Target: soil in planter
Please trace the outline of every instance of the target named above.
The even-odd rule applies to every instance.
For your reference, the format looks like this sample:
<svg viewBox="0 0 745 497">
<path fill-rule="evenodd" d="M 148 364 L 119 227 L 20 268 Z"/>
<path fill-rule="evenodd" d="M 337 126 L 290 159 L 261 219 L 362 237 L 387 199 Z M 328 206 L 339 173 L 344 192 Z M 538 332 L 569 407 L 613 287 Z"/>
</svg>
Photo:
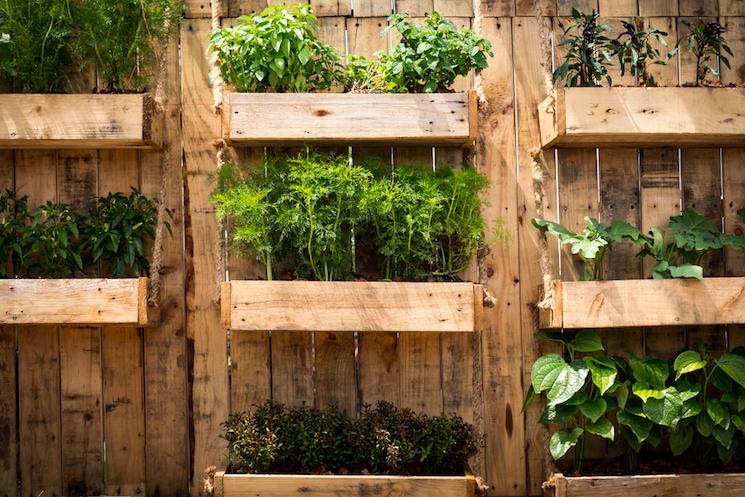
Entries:
<svg viewBox="0 0 745 497">
<path fill-rule="evenodd" d="M 733 461 L 724 465 L 717 457 L 715 452 L 711 457 L 703 457 L 700 452 L 690 451 L 690 453 L 676 457 L 664 452 L 659 453 L 647 452 L 639 454 L 638 466 L 630 472 L 627 456 L 611 457 L 606 459 L 588 460 L 584 461 L 581 474 L 574 471 L 571 461 L 558 461 L 557 466 L 559 471 L 566 476 L 614 476 L 641 475 L 676 474 L 718 473 L 740 473 L 745 472 L 745 461 Z"/>
</svg>

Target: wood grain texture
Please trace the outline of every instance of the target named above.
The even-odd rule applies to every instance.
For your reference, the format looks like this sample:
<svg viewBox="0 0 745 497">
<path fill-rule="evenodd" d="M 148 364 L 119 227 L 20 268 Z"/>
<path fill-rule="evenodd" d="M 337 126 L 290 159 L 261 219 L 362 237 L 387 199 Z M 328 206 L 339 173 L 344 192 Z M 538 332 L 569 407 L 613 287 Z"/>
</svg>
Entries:
<svg viewBox="0 0 745 497">
<path fill-rule="evenodd" d="M 65 95 L 45 94 L 2 94 L 0 98 L 0 148 L 125 148 L 129 147 L 138 148 L 151 147 L 157 143 L 157 132 L 153 126 L 153 104 L 148 94 L 69 94 Z"/>
<path fill-rule="evenodd" d="M 17 420 L 18 408 L 17 399 L 16 336 L 16 328 L 11 326 L 0 326 L 0 391 L 5 392 L 0 398 L 0 497 L 16 497 L 18 493 L 17 485 L 18 465 L 18 429 Z"/>
<path fill-rule="evenodd" d="M 745 496 L 745 476 L 741 474 L 683 474 L 679 475 L 620 476 L 592 477 L 565 477 L 561 475 L 554 475 L 549 482 L 555 491 L 555 497 L 619 497 L 631 495 L 638 497 L 692 497 L 722 495 L 737 497 Z"/>
<path fill-rule="evenodd" d="M 147 323 L 147 317 L 142 315 L 141 303 L 143 294 L 146 290 L 146 278 L 138 279 L 58 279 L 54 280 L 26 279 L 0 280 L 0 323 L 11 324 L 112 324 L 143 325 Z"/>
<path fill-rule="evenodd" d="M 648 17 L 657 16 L 677 16 L 679 11 L 678 8 L 678 2 L 667 0 L 638 0 L 638 8 L 640 16 Z"/>
<path fill-rule="evenodd" d="M 239 475 L 219 474 L 215 477 L 222 481 L 217 485 L 223 489 L 222 497 L 242 497 L 248 495 L 260 495 L 264 497 L 289 497 L 293 496 L 336 497 L 343 495 L 349 497 L 382 497 L 386 496 L 427 497 L 434 495 L 442 497 L 473 497 L 475 489 L 475 480 L 469 477 L 379 476 L 345 476 L 277 475 Z"/>
<path fill-rule="evenodd" d="M 700 281 L 679 279 L 663 280 L 618 280 L 610 281 L 562 282 L 557 287 L 561 292 L 561 322 L 564 329 L 598 328 L 615 328 L 649 326 L 672 326 L 718 324 L 735 324 L 745 322 L 745 277 L 729 278 L 706 278 Z M 554 309 L 555 314 L 560 309 Z"/>
<path fill-rule="evenodd" d="M 543 146 L 608 146 L 612 147 L 681 145 L 702 146 L 731 146 L 742 145 L 745 140 L 745 117 L 735 110 L 745 106 L 745 90 L 736 88 L 640 88 L 619 87 L 615 88 L 570 88 L 558 89 L 554 107 L 545 102 L 539 106 Z"/>
<path fill-rule="evenodd" d="M 469 127 L 469 96 L 465 93 L 433 94 L 333 94 L 329 93 L 287 94 L 262 94 L 230 93 L 228 97 L 229 118 L 225 138 L 235 145 L 304 142 L 378 143 L 383 142 L 410 143 L 430 143 L 458 145 L 467 145 L 471 140 L 472 133 Z M 391 121 L 390 115 L 396 115 L 398 119 Z"/>
<path fill-rule="evenodd" d="M 224 323 L 228 328 L 250 330 L 341 331 L 424 331 L 467 332 L 474 331 L 474 306 L 481 303 L 474 302 L 473 287 L 471 283 L 422 283 L 364 282 L 257 281 L 241 280 L 224 283 L 231 286 L 230 323 Z"/>
</svg>

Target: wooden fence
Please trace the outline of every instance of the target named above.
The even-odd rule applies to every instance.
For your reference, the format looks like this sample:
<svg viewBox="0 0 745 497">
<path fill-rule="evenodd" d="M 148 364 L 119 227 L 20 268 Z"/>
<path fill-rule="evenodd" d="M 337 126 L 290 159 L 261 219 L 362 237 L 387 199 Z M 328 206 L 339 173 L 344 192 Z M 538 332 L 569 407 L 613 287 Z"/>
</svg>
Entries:
<svg viewBox="0 0 745 497">
<path fill-rule="evenodd" d="M 225 446 L 220 425 L 229 414 L 269 398 L 290 404 L 337 405 L 351 413 L 379 398 L 431 413 L 454 412 L 477 424 L 486 436 L 478 467 L 493 496 L 539 495 L 545 475 L 545 432 L 537 428 L 538 408 L 520 412 L 532 362 L 542 349 L 532 336 L 537 326 L 536 304 L 541 280 L 537 232 L 529 225 L 535 211 L 529 150 L 539 144 L 537 106 L 546 96 L 545 73 L 540 64 L 546 32 L 560 34 L 573 5 L 587 12 L 596 9 L 615 27 L 637 15 L 638 22 L 664 29 L 672 39 L 685 30 L 680 21 L 690 18 L 720 19 L 734 53 L 731 70 L 722 70 L 725 82 L 745 83 L 745 2 L 741 0 L 487 0 L 482 3 L 482 32 L 493 44 L 494 56 L 482 77 L 488 104 L 480 110 L 480 141 L 473 157 L 490 181 L 486 217 L 491 231 L 499 218 L 513 236 L 495 247 L 468 276 L 485 284 L 499 303 L 486 311 L 488 325 L 475 334 L 269 332 L 234 331 L 228 335 L 221 325 L 218 297 L 220 234 L 209 199 L 222 121 L 214 115 L 205 54 L 210 24 L 210 1 L 187 0 L 187 17 L 169 51 L 165 137 L 171 163 L 165 180 L 166 205 L 174 211 L 174 236 L 166 240 L 160 327 L 141 329 L 106 327 L 0 327 L 0 496 L 145 495 L 152 497 L 200 495 L 204 467 L 225 465 Z M 689 207 L 722 221 L 725 231 L 743 233 L 734 212 L 745 205 L 745 148 L 711 149 L 559 149 L 551 158 L 546 214 L 575 229 L 585 216 L 626 220 L 645 227 L 665 225 L 669 215 Z M 151 197 L 161 192 L 160 154 L 152 151 L 0 151 L 0 186 L 28 195 L 33 205 L 54 199 L 78 205 L 92 196 L 135 186 Z M 393 10 L 419 17 L 437 9 L 463 27 L 472 24 L 472 0 L 311 0 L 321 20 L 322 38 L 343 53 L 371 55 L 392 45 L 379 34 Z M 745 343 L 742 325 L 729 326 L 615 330 L 603 333 L 611 352 L 651 353 L 669 358 L 687 344 L 703 341 L 716 352 Z M 419 147 L 354 147 L 354 157 L 374 153 L 394 163 L 459 164 L 464 156 L 459 149 Z M 612 252 L 606 278 L 639 277 L 650 273 L 630 251 Z M 670 66 L 656 68 L 659 84 L 672 85 L 693 79 L 693 60 L 683 51 Z M 725 252 L 705 261 L 712 274 L 745 275 L 743 252 Z M 238 16 L 262 10 L 267 0 L 224 0 L 223 25 Z M 227 270 L 231 279 L 261 278 L 259 265 L 230 255 Z M 575 280 L 579 273 L 567 251 L 553 252 L 557 278 Z M 264 150 L 241 149 L 231 151 L 238 159 L 257 162 Z M 548 31 L 540 29 L 534 1 L 540 1 Z M 590 446 L 593 457 L 606 454 L 605 444 Z"/>
</svg>

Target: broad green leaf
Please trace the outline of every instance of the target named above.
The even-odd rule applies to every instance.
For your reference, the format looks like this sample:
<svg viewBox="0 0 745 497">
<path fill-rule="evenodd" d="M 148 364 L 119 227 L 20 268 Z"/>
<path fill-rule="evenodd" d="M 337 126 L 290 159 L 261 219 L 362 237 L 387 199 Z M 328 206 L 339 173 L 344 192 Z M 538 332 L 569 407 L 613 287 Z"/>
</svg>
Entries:
<svg viewBox="0 0 745 497">
<path fill-rule="evenodd" d="M 706 412 L 702 412 L 696 417 L 695 422 L 696 428 L 700 435 L 706 437 L 710 436 L 714 425 L 709 416 Z"/>
<path fill-rule="evenodd" d="M 583 434 L 584 430 L 580 428 L 576 428 L 572 429 L 563 429 L 553 434 L 550 439 L 549 444 L 549 449 L 554 460 L 560 459 L 570 448 L 575 446 L 580 436 Z"/>
<path fill-rule="evenodd" d="M 580 391 L 575 394 L 569 399 L 563 403 L 563 405 L 572 406 L 578 406 L 585 403 L 588 399 L 587 393 Z"/>
<path fill-rule="evenodd" d="M 560 404 L 569 399 L 584 386 L 587 377 L 589 372 L 583 361 L 579 360 L 561 369 L 555 381 L 547 393 L 548 404 L 553 405 Z"/>
<path fill-rule="evenodd" d="M 633 451 L 637 453 L 640 451 L 643 441 L 639 440 L 633 431 L 629 429 L 622 430 L 623 438 L 626 443 Z"/>
<path fill-rule="evenodd" d="M 719 400 L 711 399 L 706 402 L 706 410 L 713 423 L 720 426 L 725 429 L 729 428 L 730 424 L 730 415 L 728 407 L 724 403 Z"/>
<path fill-rule="evenodd" d="M 604 357 L 586 357 L 584 360 L 590 372 L 591 379 L 593 383 L 598 389 L 601 395 L 605 394 L 614 384 L 617 374 L 617 370 L 615 364 L 610 358 Z"/>
<path fill-rule="evenodd" d="M 706 361 L 702 360 L 701 355 L 695 351 L 690 350 L 682 353 L 675 359 L 673 367 L 676 373 L 676 380 L 678 380 L 682 375 L 702 369 L 707 365 Z"/>
<path fill-rule="evenodd" d="M 566 362 L 559 354 L 548 354 L 539 358 L 533 365 L 531 373 L 531 379 L 533 388 L 536 393 L 540 393 L 550 388 L 563 368 L 568 367 Z"/>
<path fill-rule="evenodd" d="M 600 417 L 596 422 L 585 425 L 585 430 L 590 433 L 608 439 L 612 441 L 615 439 L 615 429 L 612 423 L 605 417 Z"/>
<path fill-rule="evenodd" d="M 703 269 L 701 266 L 685 263 L 687 264 L 676 265 L 678 266 L 670 265 L 668 269 L 670 271 L 670 275 L 674 278 L 689 278 L 701 280 L 703 279 Z"/>
<path fill-rule="evenodd" d="M 703 411 L 704 407 L 702 403 L 697 398 L 693 398 L 683 402 L 681 417 L 683 419 L 694 417 L 699 415 Z"/>
<path fill-rule="evenodd" d="M 745 358 L 735 354 L 725 354 L 720 357 L 716 361 L 719 367 L 733 380 L 741 386 L 745 388 Z"/>
<path fill-rule="evenodd" d="M 592 352 L 604 350 L 601 339 L 596 332 L 588 331 L 579 331 L 577 334 L 572 344 L 571 344 L 576 351 L 583 352 Z"/>
<path fill-rule="evenodd" d="M 618 407 L 623 410 L 626 406 L 628 400 L 629 394 L 629 390 L 627 385 L 624 383 L 619 385 L 616 391 L 616 398 L 618 403 Z"/>
<path fill-rule="evenodd" d="M 640 359 L 631 354 L 629 358 L 629 364 L 632 370 L 634 378 L 639 382 L 648 384 L 656 389 L 661 390 L 665 388 L 665 383 L 669 375 L 669 370 L 667 362 L 657 359 L 649 357 Z"/>
<path fill-rule="evenodd" d="M 645 402 L 650 398 L 659 399 L 663 399 L 665 395 L 662 390 L 658 390 L 650 387 L 648 384 L 644 383 L 637 382 L 632 385 L 632 393 L 643 400 L 641 401 Z"/>
<path fill-rule="evenodd" d="M 554 406 L 547 406 L 538 422 L 543 424 L 558 423 L 568 423 L 577 413 L 577 406 L 556 405 Z"/>
<path fill-rule="evenodd" d="M 669 437 L 670 449 L 674 456 L 678 456 L 685 452 L 690 446 L 694 437 L 694 429 L 690 426 L 685 426 L 671 431 Z"/>
<path fill-rule="evenodd" d="M 683 408 L 683 404 L 677 391 L 674 387 L 663 390 L 663 399 L 651 398 L 643 405 L 644 412 L 648 419 L 659 425 L 675 428 L 682 418 Z"/>
<path fill-rule="evenodd" d="M 625 411 L 619 411 L 617 415 L 618 422 L 622 425 L 627 426 L 631 430 L 640 443 L 646 440 L 649 435 L 653 425 L 652 421 L 642 417 L 631 414 Z"/>
<path fill-rule="evenodd" d="M 739 414 L 731 414 L 731 421 L 734 426 L 739 430 L 744 433 L 745 433 L 745 417 Z"/>
<path fill-rule="evenodd" d="M 720 426 L 713 426 L 711 430 L 711 434 L 717 442 L 721 445 L 726 449 L 730 449 L 735 430 L 734 426 L 731 426 L 727 429 Z"/>
<path fill-rule="evenodd" d="M 588 400 L 583 403 L 584 404 L 579 405 L 580 412 L 594 423 L 600 418 L 604 415 L 607 409 L 607 405 L 606 401 L 602 398 L 596 398 L 598 399 Z"/>
</svg>

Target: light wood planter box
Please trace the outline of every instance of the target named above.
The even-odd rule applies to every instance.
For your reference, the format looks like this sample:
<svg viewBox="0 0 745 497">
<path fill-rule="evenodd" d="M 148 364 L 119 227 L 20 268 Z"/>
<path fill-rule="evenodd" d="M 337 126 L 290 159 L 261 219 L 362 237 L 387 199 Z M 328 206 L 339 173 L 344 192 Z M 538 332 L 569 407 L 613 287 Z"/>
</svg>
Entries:
<svg viewBox="0 0 745 497">
<path fill-rule="evenodd" d="M 148 278 L 132 278 L 128 279 L 0 279 L 0 324 L 31 325 L 62 324 L 144 326 L 148 324 Z"/>
<path fill-rule="evenodd" d="M 657 326 L 735 324 L 745 323 L 745 277 L 711 277 L 700 281 L 689 279 L 584 281 L 553 281 L 553 306 L 549 309 L 540 309 L 539 314 L 540 327 L 546 328 L 580 329 L 585 328 L 653 327 Z"/>
<path fill-rule="evenodd" d="M 237 330 L 276 331 L 282 330 L 303 331 L 381 331 L 472 332 L 480 329 L 483 312 L 483 291 L 481 285 L 469 283 L 342 282 L 237 280 L 222 283 L 222 319 L 226 328 Z"/>
<path fill-rule="evenodd" d="M 155 113 L 153 99 L 147 94 L 0 94 L 0 149 L 32 149 L 53 148 L 76 149 L 125 148 L 150 148 L 159 144 L 161 127 Z"/>
<path fill-rule="evenodd" d="M 477 102 L 474 92 L 462 93 L 416 94 L 286 93 L 233 93 L 226 96 L 223 127 L 225 140 L 234 145 L 261 145 L 298 142 L 325 143 L 384 143 L 471 146 L 477 135 Z"/>
<path fill-rule="evenodd" d="M 745 88 L 710 88 L 666 87 L 653 88 L 633 87 L 614 87 L 610 88 L 557 88 L 555 101 L 549 97 L 539 105 L 540 132 L 543 147 L 582 147 L 709 146 L 745 146 Z"/>
<path fill-rule="evenodd" d="M 347 476 L 325 475 L 253 475 L 217 473 L 215 477 L 215 486 L 214 497 L 392 497 L 473 497 L 475 493 L 475 479 L 470 476 L 454 477 L 351 475 Z"/>
<path fill-rule="evenodd" d="M 745 474 L 684 474 L 662 475 L 622 476 L 566 477 L 560 474 L 553 474 L 551 479 L 543 484 L 544 497 L 745 497 Z"/>
</svg>

